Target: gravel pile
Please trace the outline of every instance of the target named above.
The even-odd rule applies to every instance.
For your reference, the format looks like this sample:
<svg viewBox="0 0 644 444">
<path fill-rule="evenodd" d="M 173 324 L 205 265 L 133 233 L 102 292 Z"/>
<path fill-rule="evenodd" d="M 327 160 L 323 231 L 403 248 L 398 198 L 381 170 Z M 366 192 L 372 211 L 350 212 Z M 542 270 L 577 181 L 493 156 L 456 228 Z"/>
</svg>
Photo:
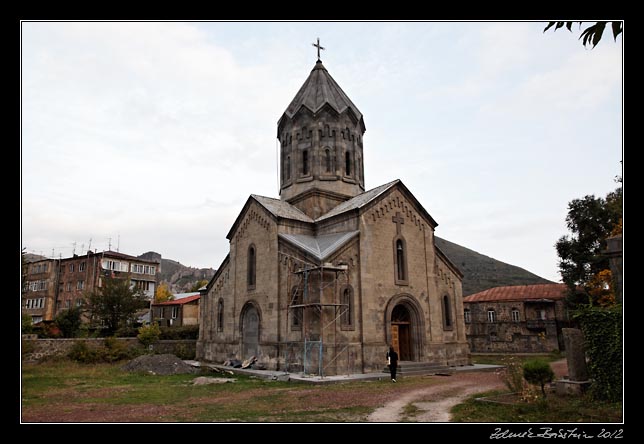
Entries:
<svg viewBox="0 0 644 444">
<path fill-rule="evenodd" d="M 198 370 L 192 367 L 173 354 L 160 354 L 156 355 L 142 355 L 130 361 L 120 369 L 130 372 L 141 372 L 156 375 L 166 375 L 179 374 L 196 373 Z"/>
</svg>

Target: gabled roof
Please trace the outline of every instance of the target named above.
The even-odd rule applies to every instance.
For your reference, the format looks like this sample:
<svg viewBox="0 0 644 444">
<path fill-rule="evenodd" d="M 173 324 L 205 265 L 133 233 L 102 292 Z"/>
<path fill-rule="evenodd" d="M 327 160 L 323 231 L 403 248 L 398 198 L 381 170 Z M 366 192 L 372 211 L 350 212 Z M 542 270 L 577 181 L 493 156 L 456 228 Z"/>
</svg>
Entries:
<svg viewBox="0 0 644 444">
<path fill-rule="evenodd" d="M 363 132 L 366 131 L 362 114 L 327 71 L 322 62 L 318 60 L 311 73 L 295 96 L 278 122 L 278 136 L 281 123 L 285 117 L 292 119 L 303 107 L 314 113 L 318 113 L 326 104 L 339 114 L 346 112 L 352 113 L 355 118 L 359 123 Z"/>
<path fill-rule="evenodd" d="M 485 290 L 481 292 L 473 294 L 463 298 L 463 302 L 492 302 L 515 301 L 544 300 L 542 299 L 555 300 L 565 299 L 567 288 L 566 284 L 545 284 L 525 285 L 497 287 Z"/>
<path fill-rule="evenodd" d="M 252 201 L 256 202 L 274 217 L 277 219 L 289 219 L 304 222 L 312 223 L 313 220 L 299 209 L 292 205 L 279 199 L 272 198 L 251 194 L 247 200 L 243 208 L 234 222 L 226 237 L 227 239 L 231 239 L 233 233 L 242 219 L 247 209 Z"/>
<path fill-rule="evenodd" d="M 350 232 L 337 233 L 315 236 L 296 234 L 288 234 L 282 233 L 277 236 L 287 241 L 296 247 L 312 255 L 322 261 L 331 255 L 350 240 L 359 234 L 359 231 L 348 231 Z"/>
<path fill-rule="evenodd" d="M 195 295 L 176 300 L 172 300 L 159 303 L 157 303 L 151 304 L 154 306 L 158 306 L 179 305 L 183 305 L 200 299 L 200 294 L 196 294 L 198 295 Z"/>
<path fill-rule="evenodd" d="M 367 191 L 356 196 L 340 204 L 325 214 L 315 220 L 316 223 L 347 212 L 363 208 L 394 187 L 399 187 L 403 193 L 407 195 L 410 201 L 416 205 L 420 214 L 435 228 L 438 224 L 415 197 L 399 179 L 393 181 Z"/>
</svg>

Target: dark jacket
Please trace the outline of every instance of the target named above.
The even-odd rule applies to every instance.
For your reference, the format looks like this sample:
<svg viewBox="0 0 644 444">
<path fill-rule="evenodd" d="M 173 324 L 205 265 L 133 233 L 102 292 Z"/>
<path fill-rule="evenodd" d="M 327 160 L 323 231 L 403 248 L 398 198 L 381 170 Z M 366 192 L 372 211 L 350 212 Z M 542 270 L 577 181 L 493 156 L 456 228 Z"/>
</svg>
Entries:
<svg viewBox="0 0 644 444">
<path fill-rule="evenodd" d="M 398 359 L 398 355 L 394 350 L 390 350 L 389 352 L 388 350 L 386 357 L 390 359 L 390 365 L 393 366 L 397 366 Z"/>
</svg>

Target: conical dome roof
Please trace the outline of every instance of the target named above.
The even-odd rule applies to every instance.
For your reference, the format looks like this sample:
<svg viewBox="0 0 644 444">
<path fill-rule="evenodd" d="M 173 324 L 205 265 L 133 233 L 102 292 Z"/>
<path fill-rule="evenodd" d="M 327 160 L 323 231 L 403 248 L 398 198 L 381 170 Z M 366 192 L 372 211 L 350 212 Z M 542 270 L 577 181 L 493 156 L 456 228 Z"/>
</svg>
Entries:
<svg viewBox="0 0 644 444">
<path fill-rule="evenodd" d="M 366 131 L 362 114 L 331 76 L 320 60 L 318 60 L 315 66 L 306 80 L 278 122 L 278 130 L 285 118 L 292 118 L 304 107 L 315 114 L 327 104 L 339 114 L 343 113 L 346 111 L 352 114 L 355 119 L 359 122 L 362 132 Z"/>
</svg>

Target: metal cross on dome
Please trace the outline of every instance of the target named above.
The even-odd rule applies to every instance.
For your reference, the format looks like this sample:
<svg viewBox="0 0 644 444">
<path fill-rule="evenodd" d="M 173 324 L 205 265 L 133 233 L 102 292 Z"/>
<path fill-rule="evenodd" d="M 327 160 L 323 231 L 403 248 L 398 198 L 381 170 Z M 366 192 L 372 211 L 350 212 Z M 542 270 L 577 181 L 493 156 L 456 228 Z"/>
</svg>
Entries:
<svg viewBox="0 0 644 444">
<path fill-rule="evenodd" d="M 318 44 L 314 43 L 311 45 L 317 48 L 317 55 L 318 61 L 322 61 L 320 59 L 320 50 L 325 50 L 325 48 L 320 45 L 320 40 L 318 36 L 317 41 L 317 43 Z"/>
</svg>

